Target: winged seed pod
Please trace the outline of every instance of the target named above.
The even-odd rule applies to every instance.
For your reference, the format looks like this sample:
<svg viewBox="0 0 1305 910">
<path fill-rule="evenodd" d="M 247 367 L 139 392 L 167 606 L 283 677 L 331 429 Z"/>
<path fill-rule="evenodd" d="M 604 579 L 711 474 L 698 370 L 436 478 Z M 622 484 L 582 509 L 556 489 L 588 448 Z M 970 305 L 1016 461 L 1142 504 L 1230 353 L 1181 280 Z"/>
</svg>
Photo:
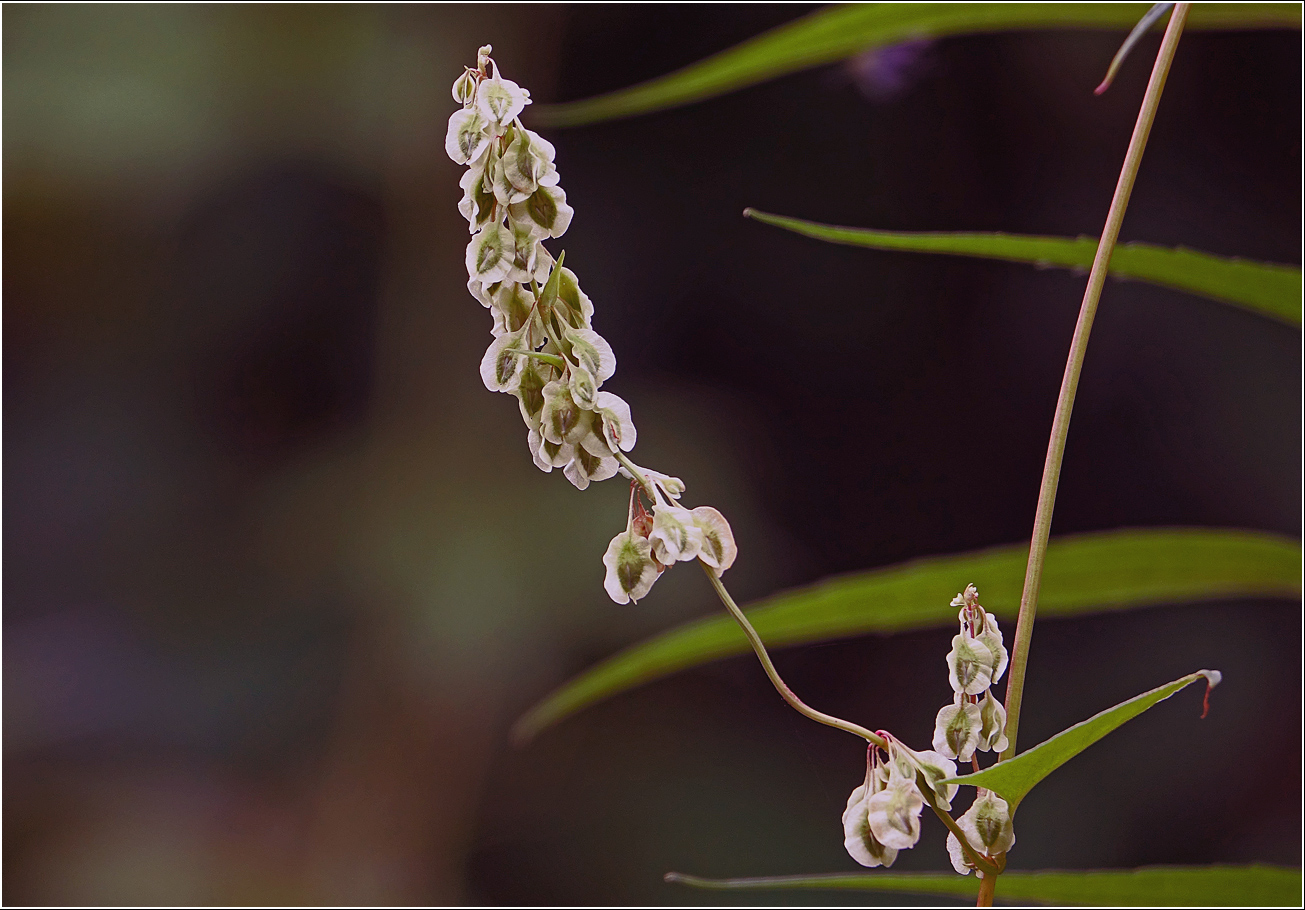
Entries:
<svg viewBox="0 0 1305 910">
<path fill-rule="evenodd" d="M 704 505 L 690 510 L 674 503 L 685 490 L 681 480 L 637 466 L 624 455 L 633 449 L 638 435 L 627 402 L 601 387 L 614 375 L 617 361 L 609 343 L 592 328 L 593 305 L 560 255 L 555 259 L 541 241 L 563 236 L 575 215 L 560 184 L 553 145 L 521 124 L 519 116 L 531 100 L 528 90 L 502 77 L 487 45 L 479 49 L 476 69 L 467 68 L 452 85 L 452 98 L 463 106 L 450 117 L 445 146 L 451 160 L 468 168 L 459 182 L 463 195 L 458 207 L 472 235 L 465 254 L 469 293 L 492 312 L 492 340 L 479 367 L 486 388 L 512 395 L 518 400 L 532 460 L 546 474 L 558 467 L 577 490 L 620 473 L 633 482 L 627 529 L 612 540 L 603 559 L 606 568 L 605 589 L 618 604 L 643 598 L 664 569 L 677 562 L 699 558 L 718 575 L 731 566 L 738 552 L 728 523 L 718 510 Z M 651 518 L 644 509 L 643 497 L 653 506 Z"/>
</svg>

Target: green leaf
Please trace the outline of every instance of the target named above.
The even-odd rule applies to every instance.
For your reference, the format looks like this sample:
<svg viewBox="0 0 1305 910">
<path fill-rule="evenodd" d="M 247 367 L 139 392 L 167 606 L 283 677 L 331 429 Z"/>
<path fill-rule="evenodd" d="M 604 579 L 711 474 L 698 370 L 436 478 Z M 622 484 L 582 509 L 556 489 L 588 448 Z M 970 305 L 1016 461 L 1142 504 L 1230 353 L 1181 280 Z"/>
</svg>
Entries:
<svg viewBox="0 0 1305 910">
<path fill-rule="evenodd" d="M 1057 905 L 1138 906 L 1301 906 L 1302 874 L 1300 869 L 1263 865 L 1212 867 L 1146 867 L 1130 870 L 1058 871 L 1006 871 L 997 879 L 997 899 L 1031 900 Z M 731 879 L 709 879 L 669 872 L 665 880 L 711 890 L 814 889 L 879 891 L 974 898 L 979 888 L 976 879 L 950 873 L 877 873 L 804 875 Z"/>
<path fill-rule="evenodd" d="M 1223 598 L 1300 596 L 1301 550 L 1297 541 L 1264 533 L 1228 530 L 1173 528 L 1167 529 L 1128 529 L 1058 538 L 1049 545 L 1040 594 L 1039 617 L 1043 618 L 1177 602 Z M 1004 619 L 1017 613 L 1029 545 L 1023 543 L 962 554 L 928 558 L 877 570 L 835 578 L 767 598 L 746 612 L 770 648 L 862 635 L 941 626 L 956 622 L 951 597 L 971 581 L 979 587 L 983 604 Z M 750 650 L 746 638 L 728 615 L 720 614 L 695 620 L 631 647 L 590 669 L 545 698 L 518 721 L 512 734 L 519 743 L 585 706 L 680 670 Z"/>
<path fill-rule="evenodd" d="M 1112 255 L 1108 272 L 1115 277 L 1140 280 L 1240 306 L 1298 327 L 1302 321 L 1302 272 L 1296 267 L 1221 256 L 1182 248 L 1169 248 L 1143 243 L 1118 244 Z M 762 212 L 749 208 L 743 215 L 809 237 L 835 243 L 878 249 L 951 254 L 1034 264 L 1039 267 L 1062 267 L 1086 272 L 1091 266 L 1097 250 L 1097 239 L 1088 237 L 1068 238 L 990 233 L 894 232 L 834 226 Z"/>
<path fill-rule="evenodd" d="M 1218 684 L 1221 678 L 1219 671 L 1201 670 L 1123 702 L 1061 732 L 1030 750 L 975 773 L 949 779 L 944 782 L 985 787 L 1007 799 L 1013 814 L 1021 800 L 1033 787 L 1071 759 L 1125 723 L 1199 679 L 1206 679 L 1209 689 Z"/>
<path fill-rule="evenodd" d="M 641 84 L 584 100 L 539 107 L 532 111 L 534 121 L 543 125 L 565 127 L 636 115 L 696 102 L 784 75 L 843 59 L 866 50 L 916 39 L 1017 30 L 1063 28 L 1131 29 L 1152 6 L 1148 3 L 1097 4 L 1085 3 L 969 4 L 947 3 L 873 3 L 835 7 L 808 15 L 673 73 Z M 1202 3 L 1193 5 L 1186 28 L 1194 29 L 1301 28 L 1299 5 L 1286 3 Z"/>
</svg>

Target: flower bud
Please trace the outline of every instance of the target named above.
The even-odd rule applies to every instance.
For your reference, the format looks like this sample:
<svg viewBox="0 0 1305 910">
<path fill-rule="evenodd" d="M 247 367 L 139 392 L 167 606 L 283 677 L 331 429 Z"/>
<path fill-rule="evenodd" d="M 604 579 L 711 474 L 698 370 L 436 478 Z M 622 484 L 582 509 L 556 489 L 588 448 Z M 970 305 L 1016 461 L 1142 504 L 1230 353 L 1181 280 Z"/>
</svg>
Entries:
<svg viewBox="0 0 1305 910">
<path fill-rule="evenodd" d="M 452 88 L 452 95 L 454 100 L 467 106 L 474 102 L 476 86 L 477 81 L 470 68 L 464 68 L 464 73 L 456 80 Z"/>
</svg>

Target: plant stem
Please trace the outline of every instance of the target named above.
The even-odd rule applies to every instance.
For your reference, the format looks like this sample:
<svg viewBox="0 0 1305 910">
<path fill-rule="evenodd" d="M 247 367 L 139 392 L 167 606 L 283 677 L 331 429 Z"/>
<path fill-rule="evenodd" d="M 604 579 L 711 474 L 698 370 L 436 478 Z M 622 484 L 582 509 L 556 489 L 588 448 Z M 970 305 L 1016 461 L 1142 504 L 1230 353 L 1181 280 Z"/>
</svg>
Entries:
<svg viewBox="0 0 1305 910">
<path fill-rule="evenodd" d="M 786 702 L 801 714 L 820 723 L 851 733 L 881 748 L 887 749 L 888 743 L 884 738 L 856 724 L 824 713 L 811 708 L 798 698 L 778 674 L 758 634 L 739 607 L 735 603 L 714 570 L 705 563 L 700 563 L 724 605 L 744 632 L 773 685 Z"/>
<path fill-rule="evenodd" d="M 1011 659 L 1006 702 L 1008 747 L 999 756 L 1004 761 L 1015 754 L 1026 666 L 1036 612 L 1040 583 L 1069 423 L 1089 335 L 1113 250 L 1172 60 L 1190 7 L 1190 3 L 1178 3 L 1171 16 L 1147 87 L 1087 283 L 1057 402 L 1036 511 L 1029 557 Z"/>
<path fill-rule="evenodd" d="M 982 874 L 980 881 L 980 887 L 976 904 L 977 907 L 992 907 L 997 878 L 997 875 Z"/>
</svg>

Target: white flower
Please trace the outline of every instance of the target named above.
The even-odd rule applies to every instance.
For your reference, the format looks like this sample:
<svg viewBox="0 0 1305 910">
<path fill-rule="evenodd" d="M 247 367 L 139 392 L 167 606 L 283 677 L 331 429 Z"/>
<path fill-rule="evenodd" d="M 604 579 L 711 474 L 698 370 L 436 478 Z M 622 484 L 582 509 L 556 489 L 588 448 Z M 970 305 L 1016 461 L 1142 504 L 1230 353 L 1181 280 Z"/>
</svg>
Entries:
<svg viewBox="0 0 1305 910">
<path fill-rule="evenodd" d="M 955 777 L 957 773 L 957 765 L 938 751 L 928 750 L 917 752 L 907 749 L 899 744 L 899 748 L 908 753 L 916 765 L 924 774 L 926 780 L 937 797 L 939 806 L 946 810 L 950 809 L 950 803 L 959 787 L 955 784 L 941 785 L 940 781 Z"/>
<path fill-rule="evenodd" d="M 477 90 L 476 107 L 485 120 L 491 120 L 501 124 L 510 123 L 530 102 L 529 93 L 523 89 L 515 82 L 501 78 L 495 66 L 495 76 L 482 80 Z"/>
<path fill-rule="evenodd" d="M 965 855 L 959 840 L 953 833 L 948 833 L 946 845 L 950 860 L 956 872 L 963 875 L 968 875 L 973 868 L 969 863 Z"/>
<path fill-rule="evenodd" d="M 714 570 L 718 577 L 731 567 L 737 555 L 737 547 L 730 526 L 721 512 L 709 506 L 701 506 L 692 510 L 694 523 L 702 534 L 702 543 L 699 558 Z"/>
<path fill-rule="evenodd" d="M 556 444 L 568 443 L 577 444 L 590 432 L 588 413 L 577 405 L 572 396 L 569 386 L 558 380 L 552 380 L 542 390 L 544 402 L 541 418 L 541 430 L 543 437 Z"/>
<path fill-rule="evenodd" d="M 603 437 L 610 449 L 628 452 L 634 447 L 637 437 L 637 432 L 632 420 L 629 405 L 620 397 L 608 392 L 599 392 L 595 398 L 595 409 L 601 419 Z"/>
<path fill-rule="evenodd" d="M 955 704 L 944 706 L 937 714 L 933 739 L 933 748 L 944 757 L 961 761 L 969 761 L 979 743 L 982 721 L 979 706 L 964 701 L 963 696 L 957 693 Z"/>
<path fill-rule="evenodd" d="M 512 267 L 515 254 L 515 244 L 512 232 L 499 224 L 489 224 L 474 236 L 468 246 L 466 256 L 466 263 L 469 275 L 486 285 L 501 281 Z"/>
<path fill-rule="evenodd" d="M 702 546 L 702 531 L 695 525 L 692 513 L 687 509 L 663 503 L 658 505 L 654 513 L 653 530 L 649 538 L 653 548 L 653 553 L 658 562 L 667 565 L 696 558 Z"/>
<path fill-rule="evenodd" d="M 590 482 L 605 480 L 615 475 L 619 466 L 615 458 L 608 454 L 592 454 L 580 445 L 574 448 L 574 457 L 564 466 L 563 474 L 579 490 L 585 490 Z"/>
<path fill-rule="evenodd" d="M 573 208 L 567 203 L 565 191 L 559 187 L 542 185 L 526 199 L 509 205 L 509 217 L 520 223 L 529 223 L 534 231 L 541 237 L 559 237 L 565 233 L 571 222 L 574 212 Z"/>
<path fill-rule="evenodd" d="M 569 359 L 583 368 L 592 375 L 597 384 L 601 385 L 614 374 L 616 367 L 616 358 L 608 342 L 600 335 L 591 329 L 567 329 L 564 333 L 564 339 L 571 347 Z"/>
<path fill-rule="evenodd" d="M 981 727 L 978 744 L 979 750 L 1001 752 L 1007 748 L 1008 740 L 1005 732 L 1007 717 L 1004 707 L 988 690 L 978 706 L 981 718 Z"/>
<path fill-rule="evenodd" d="M 524 330 L 502 334 L 491 343 L 481 361 L 480 370 L 482 380 L 487 389 L 491 391 L 513 393 L 518 387 L 521 380 L 521 368 L 524 358 L 521 353 Z"/>
<path fill-rule="evenodd" d="M 987 647 L 992 656 L 991 669 L 991 683 L 994 684 L 999 681 L 1006 669 L 1008 662 L 1008 653 L 1003 643 L 1003 638 L 996 617 L 985 611 L 983 615 L 983 630 L 976 635 L 976 639 Z"/>
<path fill-rule="evenodd" d="M 867 782 L 854 789 L 849 797 L 842 819 L 845 837 L 845 847 L 851 857 L 865 867 L 890 867 L 896 859 L 898 850 L 884 845 L 876 839 L 870 827 L 868 815 L 868 805 L 871 795 L 870 788 L 875 786 L 874 775 L 867 775 Z"/>
<path fill-rule="evenodd" d="M 953 638 L 951 651 L 947 655 L 950 684 L 955 692 L 970 695 L 981 693 L 990 686 L 992 670 L 995 661 L 991 652 L 984 644 L 962 632 Z"/>
<path fill-rule="evenodd" d="M 460 164 L 466 164 L 479 158 L 489 147 L 491 137 L 487 130 L 489 125 L 481 113 L 474 109 L 464 109 L 454 113 L 450 118 L 446 138 L 446 151 L 451 159 Z"/>
<path fill-rule="evenodd" d="M 528 446 L 536 466 L 546 473 L 551 473 L 554 467 L 565 467 L 575 456 L 575 448 L 568 444 L 557 445 L 546 441 L 535 427 L 528 430 Z"/>
<path fill-rule="evenodd" d="M 881 791 L 871 796 L 867 804 L 867 815 L 870 828 L 875 838 L 886 846 L 899 850 L 912 848 L 920 837 L 920 816 L 924 806 L 924 801 L 914 782 L 901 777 L 893 776 Z"/>
<path fill-rule="evenodd" d="M 607 570 L 604 586 L 612 600 L 619 604 L 637 601 L 646 595 L 658 577 L 660 571 L 651 556 L 651 546 L 648 540 L 637 535 L 630 529 L 613 538 L 602 560 Z"/>
<path fill-rule="evenodd" d="M 1008 852 L 1016 842 L 1008 803 L 990 790 L 979 789 L 975 802 L 957 821 L 957 825 L 966 835 L 967 841 L 976 852 L 992 856 Z"/>
</svg>

